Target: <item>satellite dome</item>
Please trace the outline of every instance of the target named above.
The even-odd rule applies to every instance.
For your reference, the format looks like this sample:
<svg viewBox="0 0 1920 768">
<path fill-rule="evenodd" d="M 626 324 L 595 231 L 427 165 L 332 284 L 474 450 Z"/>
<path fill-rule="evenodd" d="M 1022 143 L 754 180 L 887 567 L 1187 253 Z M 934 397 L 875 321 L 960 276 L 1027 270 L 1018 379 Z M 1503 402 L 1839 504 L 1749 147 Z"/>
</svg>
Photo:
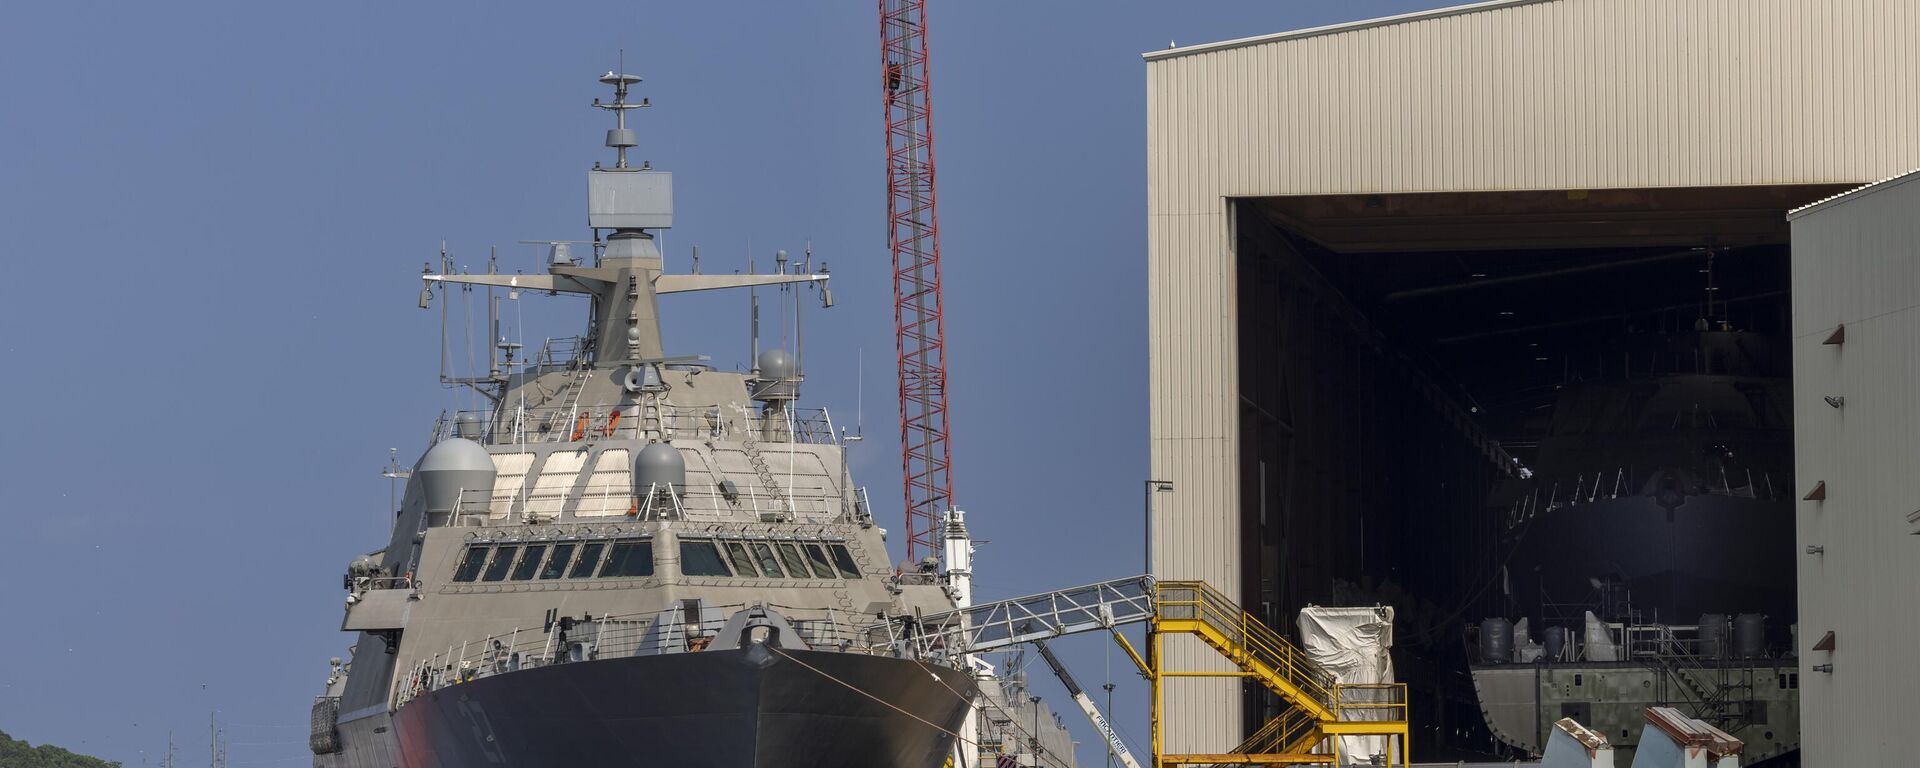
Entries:
<svg viewBox="0 0 1920 768">
<path fill-rule="evenodd" d="M 484 431 L 484 422 L 480 414 L 476 412 L 468 411 L 457 414 L 455 418 L 455 433 L 458 437 L 469 440 L 475 440 L 481 437 Z"/>
<path fill-rule="evenodd" d="M 463 438 L 450 438 L 437 443 L 421 459 L 414 472 L 415 477 L 420 478 L 428 511 L 450 511 L 461 501 L 485 503 L 490 500 L 496 477 L 496 469 L 491 457 L 479 443 Z"/>
<path fill-rule="evenodd" d="M 758 379 L 752 383 L 752 399 L 763 402 L 797 400 L 797 365 L 793 356 L 784 349 L 774 348 L 761 352 L 756 362 L 759 373 Z"/>
<path fill-rule="evenodd" d="M 664 487 L 676 490 L 686 482 L 686 461 L 678 449 L 667 443 L 651 443 L 635 455 L 632 477 L 636 495 L 646 496 L 651 488 Z"/>
<path fill-rule="evenodd" d="M 792 379 L 796 374 L 796 366 L 793 356 L 784 349 L 774 348 L 765 351 L 760 354 L 757 363 L 761 378 L 771 380 Z"/>
</svg>

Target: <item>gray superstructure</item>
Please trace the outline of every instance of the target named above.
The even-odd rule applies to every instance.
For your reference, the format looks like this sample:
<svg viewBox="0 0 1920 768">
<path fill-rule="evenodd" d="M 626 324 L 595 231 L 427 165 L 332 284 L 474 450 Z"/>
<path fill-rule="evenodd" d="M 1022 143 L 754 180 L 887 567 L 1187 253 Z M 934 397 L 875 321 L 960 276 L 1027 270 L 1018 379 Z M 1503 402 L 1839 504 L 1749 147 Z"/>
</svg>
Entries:
<svg viewBox="0 0 1920 768">
<path fill-rule="evenodd" d="M 656 234 L 672 225 L 672 175 L 626 161 L 637 140 L 625 120 L 634 75 L 608 73 L 615 101 L 595 104 L 620 116 L 606 143 L 619 152 L 615 166 L 589 172 L 591 248 L 555 243 L 545 274 L 457 274 L 447 262 L 423 275 L 422 306 L 455 290 L 580 294 L 592 306 L 588 332 L 578 339 L 550 340 L 532 354 L 498 336 L 486 372 L 457 381 L 487 395 L 488 409 L 442 415 L 407 481 L 388 543 L 348 567 L 345 631 L 356 633 L 349 660 L 338 660 L 312 713 L 315 768 L 469 768 L 480 765 L 813 765 L 936 766 L 949 754 L 978 688 L 968 658 L 912 652 L 913 615 L 954 608 L 954 591 L 923 564 L 897 571 L 845 458 L 846 445 L 826 411 L 801 405 L 802 359 L 782 349 L 756 350 L 750 372 L 718 370 L 701 357 L 669 357 L 660 334 L 660 295 L 759 285 L 826 297 L 827 270 L 781 257 L 776 274 L 666 274 Z"/>
</svg>

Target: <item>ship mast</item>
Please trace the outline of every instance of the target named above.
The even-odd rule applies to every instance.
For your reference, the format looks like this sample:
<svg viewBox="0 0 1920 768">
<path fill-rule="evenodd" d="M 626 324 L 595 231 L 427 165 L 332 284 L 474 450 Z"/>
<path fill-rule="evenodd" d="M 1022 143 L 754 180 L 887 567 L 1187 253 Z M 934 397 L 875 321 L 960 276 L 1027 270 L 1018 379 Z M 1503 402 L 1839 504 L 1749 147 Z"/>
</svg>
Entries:
<svg viewBox="0 0 1920 768">
<path fill-rule="evenodd" d="M 630 90 L 642 80 L 641 76 L 612 70 L 597 79 L 615 90 L 613 102 L 594 99 L 591 106 L 615 113 L 615 126 L 607 131 L 604 145 L 616 151 L 612 168 L 596 163 L 588 174 L 589 226 L 593 231 L 597 257 L 588 265 L 577 264 L 566 241 L 542 241 L 550 246 L 547 274 L 496 274 L 491 261 L 488 274 L 457 274 L 443 255 L 440 274 L 424 270 L 420 307 L 428 307 L 434 286 L 458 285 L 508 288 L 511 297 L 524 290 L 587 295 L 593 300 L 590 339 L 581 361 L 595 368 L 625 368 L 630 381 L 649 381 L 646 369 L 705 360 L 699 357 L 668 357 L 663 349 L 658 301 L 659 295 L 730 288 L 811 283 L 820 285 L 823 304 L 831 307 L 827 272 L 756 275 L 667 275 L 656 235 L 673 224 L 672 173 L 654 170 L 644 159 L 636 168 L 629 164 L 629 150 L 638 146 L 637 132 L 627 124 L 627 111 L 651 107 L 650 100 L 628 101 Z M 498 374 L 490 370 L 485 382 L 505 382 L 511 357 Z M 456 379 L 460 384 L 482 379 Z"/>
</svg>

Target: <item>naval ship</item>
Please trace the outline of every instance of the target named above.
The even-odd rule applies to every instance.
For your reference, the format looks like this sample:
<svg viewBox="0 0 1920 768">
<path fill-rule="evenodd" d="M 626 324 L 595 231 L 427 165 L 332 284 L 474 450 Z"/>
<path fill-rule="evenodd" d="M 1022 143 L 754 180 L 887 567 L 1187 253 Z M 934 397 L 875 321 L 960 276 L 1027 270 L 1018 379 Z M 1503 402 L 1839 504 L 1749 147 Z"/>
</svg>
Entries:
<svg viewBox="0 0 1920 768">
<path fill-rule="evenodd" d="M 457 290 L 585 296 L 591 311 L 585 336 L 547 341 L 532 353 L 494 332 L 487 371 L 459 381 L 486 395 L 489 408 L 440 415 L 426 449 L 405 477 L 389 541 L 347 566 L 344 632 L 354 633 L 348 659 L 333 659 L 324 692 L 313 701 L 311 744 L 314 768 L 582 768 L 601 765 L 933 767 L 950 759 L 979 687 L 966 656 L 908 654 L 914 615 L 954 609 L 957 591 L 924 562 L 895 567 L 847 460 L 848 439 L 825 410 L 802 407 L 803 348 L 759 350 L 757 332 L 747 372 L 717 369 L 704 357 L 668 355 L 661 337 L 659 296 L 721 289 L 784 290 L 831 305 L 826 266 L 779 257 L 768 274 L 665 274 L 658 235 L 673 224 L 672 174 L 627 163 L 637 133 L 626 125 L 635 75 L 609 72 L 613 101 L 592 103 L 617 118 L 606 139 L 616 162 L 588 171 L 590 255 L 554 242 L 545 274 L 460 273 L 442 256 L 440 271 L 425 270 L 421 306 Z"/>
<path fill-rule="evenodd" d="M 1701 319 L 1690 332 L 1640 334 L 1619 339 L 1608 356 L 1622 367 L 1559 387 L 1528 472 L 1499 488 L 1491 502 L 1503 528 L 1501 589 L 1508 612 L 1470 627 L 1477 658 L 1470 671 L 1486 722 L 1499 740 L 1524 753 L 1540 754 L 1554 722 L 1566 716 L 1602 733 L 1625 753 L 1636 747 L 1643 711 L 1649 706 L 1673 706 L 1745 740 L 1745 760 L 1794 760 L 1798 749 L 1798 667 L 1790 634 L 1795 615 L 1791 407 L 1788 351 L 1778 337 Z"/>
</svg>

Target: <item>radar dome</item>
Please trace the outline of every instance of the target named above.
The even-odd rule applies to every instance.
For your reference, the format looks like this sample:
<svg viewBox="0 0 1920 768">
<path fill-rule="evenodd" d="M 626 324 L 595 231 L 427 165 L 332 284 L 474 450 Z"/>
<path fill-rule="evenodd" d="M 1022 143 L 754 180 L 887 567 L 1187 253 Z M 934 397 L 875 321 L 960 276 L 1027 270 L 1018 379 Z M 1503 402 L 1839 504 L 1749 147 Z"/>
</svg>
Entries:
<svg viewBox="0 0 1920 768">
<path fill-rule="evenodd" d="M 761 353 L 756 362 L 759 373 L 758 378 L 752 384 L 752 399 L 763 402 L 797 400 L 797 365 L 793 356 L 784 349 L 774 348 Z"/>
<path fill-rule="evenodd" d="M 796 368 L 793 356 L 784 349 L 774 348 L 765 351 L 760 354 L 757 363 L 761 378 L 772 380 L 794 378 Z"/>
<path fill-rule="evenodd" d="M 479 443 L 463 438 L 450 438 L 440 442 L 428 451 L 413 472 L 421 482 L 428 512 L 450 511 L 463 500 L 483 504 L 490 500 L 496 477 L 496 469 L 491 457 Z"/>
<path fill-rule="evenodd" d="M 662 486 L 677 490 L 686 483 L 686 461 L 678 449 L 667 443 L 651 443 L 644 448 L 635 456 L 632 477 L 637 496 L 647 496 L 650 489 Z"/>
<path fill-rule="evenodd" d="M 457 414 L 455 418 L 455 433 L 458 437 L 470 440 L 476 440 L 482 436 L 484 429 L 484 423 L 479 413 L 469 411 Z"/>
</svg>

